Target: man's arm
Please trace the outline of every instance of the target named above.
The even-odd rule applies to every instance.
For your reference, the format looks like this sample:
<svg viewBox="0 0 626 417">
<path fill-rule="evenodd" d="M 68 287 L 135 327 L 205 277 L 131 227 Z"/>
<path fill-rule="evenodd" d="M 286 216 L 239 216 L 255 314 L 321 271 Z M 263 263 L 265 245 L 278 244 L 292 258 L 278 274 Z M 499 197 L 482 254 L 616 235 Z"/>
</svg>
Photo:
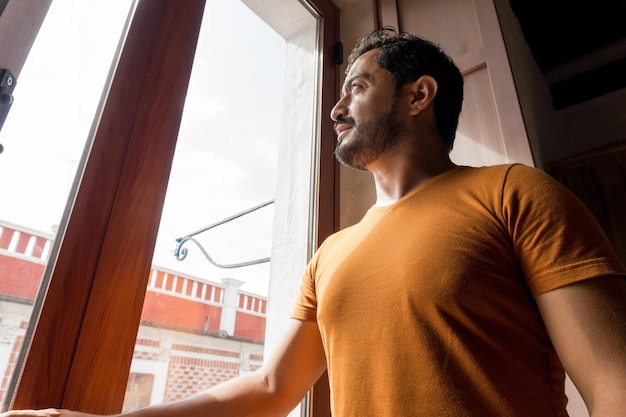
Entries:
<svg viewBox="0 0 626 417">
<path fill-rule="evenodd" d="M 225 416 L 229 417 L 246 416 L 284 416 L 301 401 L 307 391 L 317 380 L 326 368 L 326 361 L 317 323 L 290 319 L 279 341 L 260 369 L 253 373 L 239 377 L 179 401 L 151 406 L 123 415 L 129 417 L 200 417 Z M 59 414 L 54 410 L 42 410 L 34 412 L 11 411 L 0 415 L 0 417 L 30 416 L 47 417 L 59 416 L 66 417 L 84 417 L 88 414 L 63 411 Z"/>
<path fill-rule="evenodd" d="M 626 416 L 626 279 L 617 276 L 591 279 L 563 287 L 538 296 L 536 300 L 549 334 L 562 364 L 581 394 L 592 417 L 611 416 Z"/>
</svg>

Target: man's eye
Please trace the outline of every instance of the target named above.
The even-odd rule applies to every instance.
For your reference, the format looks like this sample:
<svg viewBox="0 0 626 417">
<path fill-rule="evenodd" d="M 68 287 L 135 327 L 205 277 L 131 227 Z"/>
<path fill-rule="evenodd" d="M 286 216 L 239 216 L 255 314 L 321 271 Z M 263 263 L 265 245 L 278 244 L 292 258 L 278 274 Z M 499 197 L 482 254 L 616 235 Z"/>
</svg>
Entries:
<svg viewBox="0 0 626 417">
<path fill-rule="evenodd" d="M 362 84 L 358 83 L 354 83 L 352 84 L 351 85 L 351 89 L 361 89 L 363 87 Z"/>
</svg>

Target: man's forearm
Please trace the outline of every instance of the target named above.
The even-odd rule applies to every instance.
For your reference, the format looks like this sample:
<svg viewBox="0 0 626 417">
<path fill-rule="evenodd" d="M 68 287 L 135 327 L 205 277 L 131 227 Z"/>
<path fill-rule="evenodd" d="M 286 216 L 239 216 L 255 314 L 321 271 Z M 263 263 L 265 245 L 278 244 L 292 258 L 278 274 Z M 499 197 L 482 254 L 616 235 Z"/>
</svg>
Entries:
<svg viewBox="0 0 626 417">
<path fill-rule="evenodd" d="M 158 404 L 144 408 L 125 414 L 117 415 L 121 417 L 217 417 L 269 416 L 280 416 L 285 414 L 297 405 L 298 400 L 285 399 L 281 394 L 273 390 L 261 373 L 258 372 L 236 378 L 184 399 L 173 402 Z"/>
</svg>

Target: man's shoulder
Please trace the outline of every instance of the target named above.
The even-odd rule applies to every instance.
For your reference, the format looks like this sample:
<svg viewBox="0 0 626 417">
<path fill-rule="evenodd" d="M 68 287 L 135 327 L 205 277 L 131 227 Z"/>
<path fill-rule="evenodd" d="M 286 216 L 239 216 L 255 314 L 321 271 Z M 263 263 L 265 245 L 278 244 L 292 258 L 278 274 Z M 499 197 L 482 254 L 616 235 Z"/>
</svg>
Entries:
<svg viewBox="0 0 626 417">
<path fill-rule="evenodd" d="M 482 173 L 496 173 L 498 172 L 507 173 L 513 170 L 523 172 L 534 171 L 539 169 L 521 163 L 515 162 L 511 162 L 509 163 L 495 164 L 491 165 L 477 166 L 467 166 L 466 168 L 470 170 Z"/>
<path fill-rule="evenodd" d="M 506 163 L 504 164 L 499 164 L 479 166 L 470 166 L 462 165 L 458 167 L 458 176 L 466 181 L 477 182 L 491 185 L 505 181 L 511 171 L 515 171 L 515 175 L 524 175 L 523 172 L 530 168 L 530 167 L 517 163 Z"/>
<path fill-rule="evenodd" d="M 476 167 L 466 167 L 468 171 L 472 172 L 476 175 L 491 178 L 495 180 L 499 178 L 505 181 L 510 182 L 524 181 L 526 179 L 531 178 L 535 178 L 539 179 L 544 178 L 552 178 L 546 173 L 538 168 L 520 163 L 514 162 L 512 163 L 507 163 L 484 166 Z"/>
</svg>

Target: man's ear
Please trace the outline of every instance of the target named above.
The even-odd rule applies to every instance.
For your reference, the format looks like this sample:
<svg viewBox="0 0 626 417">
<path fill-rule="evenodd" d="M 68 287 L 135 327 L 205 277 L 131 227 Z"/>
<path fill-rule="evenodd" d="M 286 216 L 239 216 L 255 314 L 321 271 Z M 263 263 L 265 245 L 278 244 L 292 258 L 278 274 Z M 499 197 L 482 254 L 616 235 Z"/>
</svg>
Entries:
<svg viewBox="0 0 626 417">
<path fill-rule="evenodd" d="M 438 86 L 436 80 L 432 77 L 428 75 L 423 75 L 414 82 L 409 84 L 411 103 L 410 101 L 411 114 L 418 114 L 426 108 L 433 102 L 438 90 Z"/>
</svg>

